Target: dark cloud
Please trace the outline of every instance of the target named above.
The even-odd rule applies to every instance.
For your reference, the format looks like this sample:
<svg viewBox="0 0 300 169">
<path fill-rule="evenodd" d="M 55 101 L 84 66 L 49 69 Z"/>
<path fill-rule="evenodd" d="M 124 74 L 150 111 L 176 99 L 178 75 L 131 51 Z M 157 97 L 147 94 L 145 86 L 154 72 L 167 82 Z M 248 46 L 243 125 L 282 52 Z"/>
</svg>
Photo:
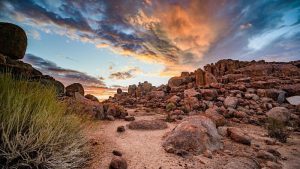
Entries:
<svg viewBox="0 0 300 169">
<path fill-rule="evenodd" d="M 259 1 L 247 1 L 225 0 L 214 1 L 208 0 L 188 0 L 184 1 L 174 0 L 97 0 L 73 0 L 57 1 L 35 0 L 2 0 L 0 3 L 0 9 L 12 17 L 24 17 L 31 25 L 39 27 L 55 25 L 55 29 L 49 30 L 77 39 L 94 43 L 95 45 L 102 44 L 107 44 L 123 54 L 158 63 L 163 63 L 168 71 L 172 72 L 188 70 L 191 66 L 195 67 L 224 58 L 243 59 L 252 59 L 273 54 L 272 50 L 276 51 L 278 55 L 288 52 L 285 48 L 271 49 L 270 45 L 289 44 L 299 37 L 298 31 L 295 31 L 293 36 L 282 35 L 272 41 L 265 43 L 259 50 L 249 47 L 249 43 L 254 39 L 264 35 L 277 29 L 286 28 L 293 26 L 299 28 L 300 14 L 300 1 L 273 0 Z M 115 72 L 111 77 L 117 79 L 123 79 L 132 78 L 131 74 L 127 72 Z M 296 17 L 296 23 L 286 24 L 292 19 L 288 17 Z M 297 50 L 300 46 L 298 45 L 292 49 Z M 296 14 L 287 14 L 294 10 Z M 0 17 L 6 17 L 1 11 Z M 261 38 L 263 42 L 267 38 Z M 293 50 L 289 48 L 289 53 Z"/>
<path fill-rule="evenodd" d="M 44 59 L 39 57 L 32 54 L 26 54 L 23 60 L 28 63 L 32 64 L 33 66 L 39 70 L 44 74 L 50 75 L 57 79 L 61 81 L 66 85 L 73 83 L 78 82 L 86 86 L 106 87 L 104 86 L 106 86 L 104 82 L 103 82 L 101 78 L 96 78 L 85 73 L 81 72 L 75 70 L 62 68 L 58 66 L 53 62 Z"/>
<path fill-rule="evenodd" d="M 128 70 L 124 71 L 115 72 L 110 74 L 109 78 L 111 79 L 118 80 L 124 80 L 129 79 L 135 77 L 135 75 L 141 72 L 141 70 L 137 67 L 133 67 L 135 68 L 129 68 Z"/>
</svg>

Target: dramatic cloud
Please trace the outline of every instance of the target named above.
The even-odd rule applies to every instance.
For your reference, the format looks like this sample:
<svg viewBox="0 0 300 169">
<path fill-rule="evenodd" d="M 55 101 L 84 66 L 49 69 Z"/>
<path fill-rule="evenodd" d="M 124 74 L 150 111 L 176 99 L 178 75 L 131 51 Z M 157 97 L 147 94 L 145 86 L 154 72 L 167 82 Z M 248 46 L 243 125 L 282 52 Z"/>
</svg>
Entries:
<svg viewBox="0 0 300 169">
<path fill-rule="evenodd" d="M 56 79 L 62 82 L 66 85 L 77 82 L 82 84 L 85 86 L 104 87 L 106 86 L 101 77 L 100 78 L 96 78 L 92 76 L 85 74 L 85 73 L 74 70 L 62 68 L 58 66 L 54 63 L 52 62 L 39 57 L 32 54 L 26 54 L 23 60 L 28 63 L 29 63 L 39 70 L 44 74 L 50 75 L 54 77 Z"/>
<path fill-rule="evenodd" d="M 273 0 L 260 1 L 212 0 L 187 0 L 183 1 L 177 0 L 100 0 L 96 1 L 90 0 L 59 0 L 55 1 L 39 0 L 1 0 L 0 5 L 1 12 L 0 17 L 20 21 L 44 32 L 60 34 L 76 40 L 92 43 L 98 48 L 109 47 L 120 54 L 137 58 L 144 61 L 158 63 L 165 65 L 165 70 L 160 74 L 170 76 L 182 71 L 189 71 L 207 63 L 223 58 L 244 59 L 249 60 L 273 55 L 270 46 L 281 46 L 299 39 L 300 1 Z M 133 77 L 130 72 L 116 72 L 110 76 L 115 79 L 124 79 Z M 300 48 L 299 45 L 288 49 L 282 47 L 277 51 L 277 55 L 290 53 Z"/>
<path fill-rule="evenodd" d="M 138 74 L 142 72 L 141 71 L 138 67 L 133 67 L 135 68 L 128 68 L 127 70 L 120 72 L 115 72 L 110 74 L 109 78 L 111 79 L 118 80 L 122 80 L 129 79 L 134 77 Z"/>
</svg>

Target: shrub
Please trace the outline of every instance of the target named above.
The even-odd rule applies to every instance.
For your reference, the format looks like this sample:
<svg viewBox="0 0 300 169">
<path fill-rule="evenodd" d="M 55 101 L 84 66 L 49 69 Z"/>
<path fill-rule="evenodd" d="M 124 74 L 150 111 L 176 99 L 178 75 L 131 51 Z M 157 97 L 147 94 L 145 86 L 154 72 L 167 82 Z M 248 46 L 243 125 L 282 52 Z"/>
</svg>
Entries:
<svg viewBox="0 0 300 169">
<path fill-rule="evenodd" d="M 80 133 L 81 130 L 80 119 L 73 115 L 65 115 L 66 106 L 57 100 L 55 93 L 55 88 L 50 86 L 44 86 L 36 82 L 31 82 L 24 80 L 18 80 L 14 79 L 9 75 L 0 75 L 0 168 L 53 168 L 57 169 L 64 168 L 76 168 L 83 165 L 87 158 L 87 153 L 84 140 Z"/>
<path fill-rule="evenodd" d="M 166 106 L 166 111 L 170 111 L 175 110 L 176 106 L 174 103 L 168 103 Z"/>
<path fill-rule="evenodd" d="M 284 143 L 286 142 L 289 135 L 289 132 L 288 132 L 284 123 L 278 120 L 272 118 L 268 118 L 267 123 L 267 127 L 268 133 L 270 137 L 275 138 L 279 141 Z"/>
</svg>

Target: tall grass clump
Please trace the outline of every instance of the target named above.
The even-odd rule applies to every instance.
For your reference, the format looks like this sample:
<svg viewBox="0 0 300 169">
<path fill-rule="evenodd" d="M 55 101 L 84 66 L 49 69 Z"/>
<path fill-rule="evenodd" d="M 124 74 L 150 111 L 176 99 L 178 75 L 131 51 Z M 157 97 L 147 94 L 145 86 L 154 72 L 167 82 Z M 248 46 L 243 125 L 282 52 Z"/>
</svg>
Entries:
<svg viewBox="0 0 300 169">
<path fill-rule="evenodd" d="M 75 116 L 65 113 L 66 109 L 65 105 L 57 100 L 54 87 L 48 86 L 44 86 L 36 82 L 31 82 L 24 80 L 16 80 L 7 74 L 5 75 L 0 75 L 0 168 L 37 168 L 46 169 L 51 168 L 56 169 L 79 168 L 83 165 L 87 158 L 86 153 L 85 142 L 80 133 L 81 129 L 80 120 Z"/>
</svg>

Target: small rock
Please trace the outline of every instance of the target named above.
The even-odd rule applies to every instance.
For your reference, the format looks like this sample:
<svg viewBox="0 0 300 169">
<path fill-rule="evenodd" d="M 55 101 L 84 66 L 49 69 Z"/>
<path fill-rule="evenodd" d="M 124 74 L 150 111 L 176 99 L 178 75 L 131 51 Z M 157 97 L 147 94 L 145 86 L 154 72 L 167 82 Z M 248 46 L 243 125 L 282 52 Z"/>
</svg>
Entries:
<svg viewBox="0 0 300 169">
<path fill-rule="evenodd" d="M 262 150 L 261 150 L 257 153 L 257 157 L 263 159 L 267 160 L 276 161 L 276 157 L 272 154 L 266 151 Z"/>
<path fill-rule="evenodd" d="M 238 103 L 238 98 L 234 97 L 229 97 L 231 96 L 227 97 L 226 97 L 224 101 L 224 105 L 228 108 L 228 107 L 232 108 L 236 108 L 236 107 Z"/>
<path fill-rule="evenodd" d="M 251 145 L 251 138 L 244 133 L 239 129 L 237 128 L 231 127 L 226 131 L 228 131 L 228 135 L 229 135 L 231 139 L 239 143 L 247 145 Z"/>
<path fill-rule="evenodd" d="M 221 136 L 226 137 L 228 136 L 228 132 L 227 131 L 228 127 L 221 126 L 217 128 L 218 132 Z"/>
<path fill-rule="evenodd" d="M 135 117 L 133 116 L 127 116 L 123 119 L 126 121 L 134 121 L 135 119 Z"/>
<path fill-rule="evenodd" d="M 279 164 L 271 161 L 267 161 L 266 166 L 267 164 L 267 168 L 268 167 L 271 169 L 282 169 L 282 165 Z"/>
<path fill-rule="evenodd" d="M 108 115 L 107 118 L 107 120 L 112 121 L 116 120 L 115 119 L 112 115 Z"/>
<path fill-rule="evenodd" d="M 120 126 L 118 127 L 117 128 L 117 132 L 124 132 L 125 131 L 125 127 L 124 126 Z"/>
<path fill-rule="evenodd" d="M 117 150 L 113 150 L 112 153 L 116 156 L 120 156 L 121 158 L 122 154 L 121 152 Z"/>
<path fill-rule="evenodd" d="M 295 105 L 300 105 L 300 96 L 294 96 L 290 97 L 286 98 L 286 99 L 290 104 Z"/>
<path fill-rule="evenodd" d="M 118 156 L 114 156 L 111 161 L 109 167 L 109 169 L 127 169 L 128 165 L 127 167 L 127 163 L 126 160 L 122 157 Z"/>
<path fill-rule="evenodd" d="M 203 155 L 205 155 L 203 156 L 211 159 L 212 159 L 212 152 L 210 150 L 206 150 Z"/>
</svg>

